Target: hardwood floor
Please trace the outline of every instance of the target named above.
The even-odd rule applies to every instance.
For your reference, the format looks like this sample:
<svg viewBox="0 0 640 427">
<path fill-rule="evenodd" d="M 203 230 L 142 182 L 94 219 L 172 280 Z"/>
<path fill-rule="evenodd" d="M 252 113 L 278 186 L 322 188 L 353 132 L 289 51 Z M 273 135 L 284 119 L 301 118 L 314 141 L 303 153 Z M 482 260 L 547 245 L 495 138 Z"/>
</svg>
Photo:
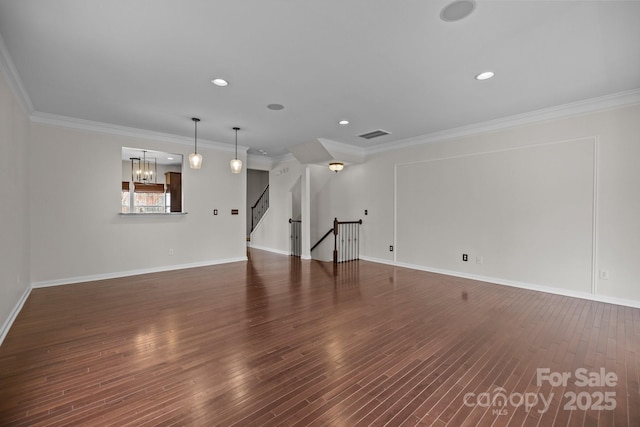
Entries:
<svg viewBox="0 0 640 427">
<path fill-rule="evenodd" d="M 0 349 L 0 425 L 15 426 L 63 425 L 256 425 L 403 426 L 407 425 L 464 426 L 640 426 L 640 310 L 360 261 L 337 266 L 251 250 L 251 261 L 34 290 Z M 602 372 L 608 376 L 606 384 L 594 384 Z"/>
</svg>

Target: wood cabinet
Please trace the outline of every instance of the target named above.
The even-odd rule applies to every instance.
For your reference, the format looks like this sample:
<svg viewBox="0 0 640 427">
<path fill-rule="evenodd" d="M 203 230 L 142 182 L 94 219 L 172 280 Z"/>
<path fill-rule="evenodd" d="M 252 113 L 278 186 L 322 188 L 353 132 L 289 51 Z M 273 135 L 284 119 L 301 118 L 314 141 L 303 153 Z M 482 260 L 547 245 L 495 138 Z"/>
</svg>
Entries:
<svg viewBox="0 0 640 427">
<path fill-rule="evenodd" d="M 165 172 L 165 178 L 167 187 L 167 191 L 170 195 L 170 212 L 182 212 L 182 192 L 181 173 L 177 172 Z"/>
</svg>

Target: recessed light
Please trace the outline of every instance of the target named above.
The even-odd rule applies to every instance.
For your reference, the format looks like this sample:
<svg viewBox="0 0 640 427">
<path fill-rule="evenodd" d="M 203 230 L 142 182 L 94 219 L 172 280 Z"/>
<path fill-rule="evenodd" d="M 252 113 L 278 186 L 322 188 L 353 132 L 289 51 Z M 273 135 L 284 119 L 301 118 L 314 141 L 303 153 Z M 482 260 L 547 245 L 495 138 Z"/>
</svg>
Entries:
<svg viewBox="0 0 640 427">
<path fill-rule="evenodd" d="M 284 106 L 280 104 L 271 104 L 267 105 L 267 108 L 271 110 L 280 110 L 284 109 Z"/>
<path fill-rule="evenodd" d="M 340 120 L 338 123 L 341 125 L 348 125 L 349 123 L 349 121 L 347 120 Z"/>
<path fill-rule="evenodd" d="M 217 86 L 222 87 L 228 86 L 229 82 L 224 79 L 220 78 L 216 78 L 211 80 L 212 83 Z"/>
<path fill-rule="evenodd" d="M 487 72 L 483 72 L 475 76 L 475 79 L 478 80 L 486 80 L 491 78 L 494 77 L 495 73 L 491 71 L 485 71 Z"/>
<path fill-rule="evenodd" d="M 453 22 L 461 20 L 465 18 L 471 14 L 475 8 L 476 5 L 474 0 L 458 0 L 451 3 L 442 9 L 440 16 L 443 21 L 448 22 Z"/>
</svg>

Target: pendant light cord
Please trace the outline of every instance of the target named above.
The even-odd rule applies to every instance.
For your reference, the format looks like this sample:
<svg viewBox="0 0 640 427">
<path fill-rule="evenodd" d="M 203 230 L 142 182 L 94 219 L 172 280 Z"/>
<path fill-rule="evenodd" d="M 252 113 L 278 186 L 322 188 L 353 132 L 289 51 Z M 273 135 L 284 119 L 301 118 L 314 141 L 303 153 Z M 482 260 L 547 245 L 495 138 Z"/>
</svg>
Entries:
<svg viewBox="0 0 640 427">
<path fill-rule="evenodd" d="M 200 120 L 199 118 L 192 118 L 193 122 L 194 120 L 195 130 L 195 154 L 197 154 L 197 125 Z"/>
<path fill-rule="evenodd" d="M 197 154 L 197 125 L 198 121 L 196 119 L 195 124 L 195 154 Z"/>
<path fill-rule="evenodd" d="M 237 152 L 237 138 L 239 127 L 235 127 L 233 128 L 235 131 L 235 159 L 239 158 L 238 157 Z"/>
</svg>

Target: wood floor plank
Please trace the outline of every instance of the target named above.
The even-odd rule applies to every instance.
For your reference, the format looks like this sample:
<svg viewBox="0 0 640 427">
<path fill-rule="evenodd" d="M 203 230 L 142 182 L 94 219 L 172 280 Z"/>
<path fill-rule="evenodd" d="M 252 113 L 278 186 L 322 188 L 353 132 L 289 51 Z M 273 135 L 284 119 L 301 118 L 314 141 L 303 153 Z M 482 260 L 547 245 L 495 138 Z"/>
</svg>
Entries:
<svg viewBox="0 0 640 427">
<path fill-rule="evenodd" d="M 339 426 L 369 425 L 410 426 L 640 426 L 640 310 L 362 261 L 333 265 L 249 249 L 249 261 L 33 290 L 0 349 L 0 426 L 104 425 Z M 617 374 L 616 386 L 583 386 L 577 382 L 576 369 Z M 509 397 L 528 394 L 550 398 L 546 412 L 494 398 L 500 389 Z M 615 409 L 606 410 L 582 404 L 604 392 L 615 393 Z M 571 375 L 566 384 L 538 383 L 538 368 Z M 569 411 L 567 393 L 582 394 L 581 407 Z"/>
</svg>

